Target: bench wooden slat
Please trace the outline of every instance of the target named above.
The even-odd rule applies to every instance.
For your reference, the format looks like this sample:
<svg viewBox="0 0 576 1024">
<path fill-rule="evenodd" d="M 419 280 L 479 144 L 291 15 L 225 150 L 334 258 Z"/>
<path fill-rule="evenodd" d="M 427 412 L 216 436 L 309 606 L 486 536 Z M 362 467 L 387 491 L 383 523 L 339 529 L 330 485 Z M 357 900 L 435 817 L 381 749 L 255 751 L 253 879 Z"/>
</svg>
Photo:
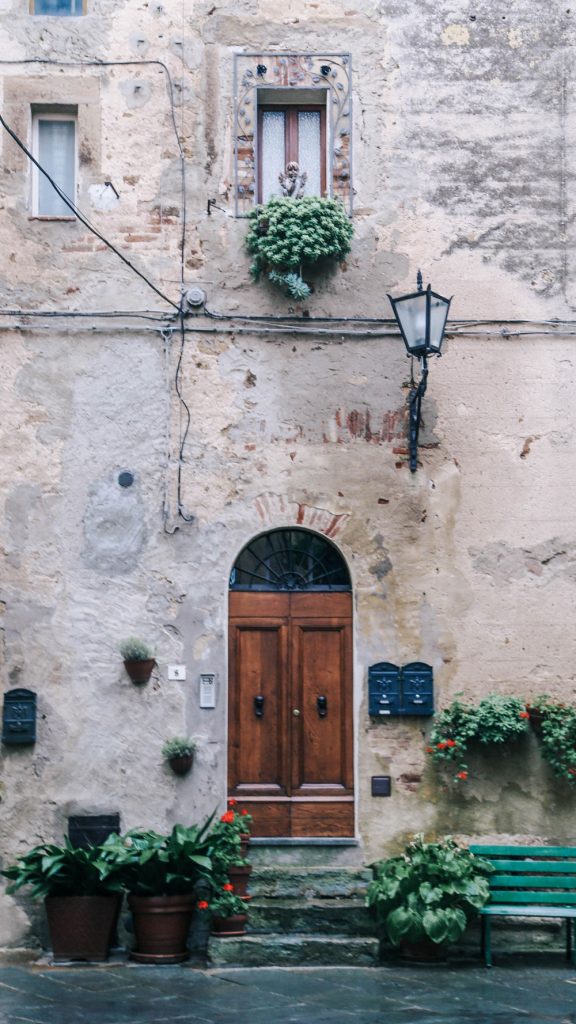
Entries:
<svg viewBox="0 0 576 1024">
<path fill-rule="evenodd" d="M 488 904 L 481 911 L 481 915 L 498 916 L 537 917 L 548 918 L 576 918 L 576 907 L 557 907 L 513 905 Z"/>
<path fill-rule="evenodd" d="M 484 859 L 490 860 L 493 864 L 497 871 L 510 872 L 515 872 L 519 875 L 538 872 L 554 874 L 576 874 L 576 862 L 562 861 L 526 860 L 517 861 L 489 857 Z"/>
<path fill-rule="evenodd" d="M 490 900 L 491 903 L 530 904 L 554 904 L 558 906 L 576 904 L 576 893 L 534 892 L 527 891 L 498 890 L 491 891 Z"/>
<path fill-rule="evenodd" d="M 541 875 L 523 875 L 520 877 L 517 875 L 495 874 L 490 876 L 489 882 L 491 888 L 497 887 L 520 888 L 520 887 L 550 889 L 576 889 L 576 877 L 564 877 Z"/>
<path fill-rule="evenodd" d="M 505 855 L 517 857 L 529 857 L 533 856 L 552 857 L 572 857 L 576 858 L 576 847 L 531 846 L 493 845 L 474 844 L 469 847 L 471 852 L 482 856 L 490 857 L 492 855 Z"/>
</svg>

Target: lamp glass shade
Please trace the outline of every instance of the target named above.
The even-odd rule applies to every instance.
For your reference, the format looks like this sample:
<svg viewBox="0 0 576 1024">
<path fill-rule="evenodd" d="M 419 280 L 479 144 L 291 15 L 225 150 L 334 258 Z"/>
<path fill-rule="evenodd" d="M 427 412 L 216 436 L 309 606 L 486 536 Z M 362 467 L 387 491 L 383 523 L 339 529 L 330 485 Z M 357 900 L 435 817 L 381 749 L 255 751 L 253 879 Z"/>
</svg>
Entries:
<svg viewBox="0 0 576 1024">
<path fill-rule="evenodd" d="M 419 358 L 433 354 L 440 355 L 444 332 L 451 300 L 432 292 L 429 285 L 425 291 L 421 291 L 396 299 L 389 296 L 408 353 Z"/>
</svg>

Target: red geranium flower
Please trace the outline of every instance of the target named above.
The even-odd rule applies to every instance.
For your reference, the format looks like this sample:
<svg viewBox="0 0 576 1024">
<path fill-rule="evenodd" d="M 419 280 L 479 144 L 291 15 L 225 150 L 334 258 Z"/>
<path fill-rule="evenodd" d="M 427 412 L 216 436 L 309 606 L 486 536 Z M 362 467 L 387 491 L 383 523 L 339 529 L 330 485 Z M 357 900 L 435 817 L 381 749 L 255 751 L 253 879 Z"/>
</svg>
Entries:
<svg viewBox="0 0 576 1024">
<path fill-rule="evenodd" d="M 245 809 L 242 809 L 241 814 L 243 816 L 247 816 L 249 813 L 249 811 Z"/>
<path fill-rule="evenodd" d="M 451 748 L 455 747 L 457 745 L 456 743 L 453 739 L 449 739 L 445 742 L 445 746 Z"/>
<path fill-rule="evenodd" d="M 229 799 L 228 802 L 228 807 L 233 807 L 237 805 L 237 801 L 234 799 Z"/>
<path fill-rule="evenodd" d="M 437 744 L 437 749 L 441 750 L 445 749 L 447 745 L 445 742 L 442 741 Z"/>
<path fill-rule="evenodd" d="M 197 904 L 197 908 L 202 911 L 203 911 L 209 908 L 209 903 L 205 900 L 200 900 Z"/>
<path fill-rule="evenodd" d="M 235 816 L 234 811 L 231 810 L 226 812 L 222 815 L 220 820 L 225 823 L 233 823 Z"/>
<path fill-rule="evenodd" d="M 528 711 L 523 711 L 519 713 L 519 717 L 522 719 L 528 719 L 530 716 Z"/>
<path fill-rule="evenodd" d="M 468 776 L 468 772 L 463 770 L 457 773 L 456 778 L 460 780 L 467 780 Z"/>
<path fill-rule="evenodd" d="M 231 883 L 227 883 L 222 886 L 223 891 L 228 892 L 233 892 L 234 890 L 234 885 Z"/>
<path fill-rule="evenodd" d="M 426 749 L 426 752 L 429 753 L 433 753 L 434 751 L 434 747 L 430 746 L 429 745 Z"/>
</svg>

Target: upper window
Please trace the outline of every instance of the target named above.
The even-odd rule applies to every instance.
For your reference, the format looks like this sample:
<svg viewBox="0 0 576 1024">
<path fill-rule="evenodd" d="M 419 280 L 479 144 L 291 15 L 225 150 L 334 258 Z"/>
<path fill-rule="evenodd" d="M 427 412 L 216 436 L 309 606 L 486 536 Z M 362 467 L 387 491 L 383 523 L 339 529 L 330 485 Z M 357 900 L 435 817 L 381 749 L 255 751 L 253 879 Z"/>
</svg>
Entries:
<svg viewBox="0 0 576 1024">
<path fill-rule="evenodd" d="M 349 54 L 263 52 L 234 54 L 234 203 L 236 215 L 248 215 L 256 203 L 265 201 L 274 195 L 326 196 L 340 199 L 348 212 L 352 214 L 352 110 L 351 63 Z"/>
<path fill-rule="evenodd" d="M 326 105 L 310 106 L 259 104 L 258 191 L 258 201 L 265 202 L 273 195 L 292 195 L 321 196 L 326 193 Z"/>
<path fill-rule="evenodd" d="M 31 11 L 34 15 L 55 16 L 80 16 L 85 13 L 84 0 L 31 0 Z"/>
<path fill-rule="evenodd" d="M 33 116 L 33 152 L 36 159 L 70 199 L 75 202 L 77 176 L 76 135 L 76 113 L 55 113 L 38 111 Z M 35 166 L 33 172 L 33 212 L 35 216 L 44 217 L 67 218 L 73 217 L 71 210 L 63 201 L 49 181 Z"/>
<path fill-rule="evenodd" d="M 243 549 L 237 559 L 230 578 L 230 588 L 234 590 L 285 591 L 351 591 L 350 576 L 346 565 L 338 550 L 323 536 L 300 528 L 274 529 L 254 539 Z"/>
</svg>

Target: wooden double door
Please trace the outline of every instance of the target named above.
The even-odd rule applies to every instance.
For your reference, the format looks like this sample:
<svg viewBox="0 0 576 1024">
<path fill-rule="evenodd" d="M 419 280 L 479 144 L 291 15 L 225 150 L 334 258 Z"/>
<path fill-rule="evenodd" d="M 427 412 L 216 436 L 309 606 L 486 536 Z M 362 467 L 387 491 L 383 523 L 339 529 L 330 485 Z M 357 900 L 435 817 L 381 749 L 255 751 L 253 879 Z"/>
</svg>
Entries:
<svg viewBox="0 0 576 1024">
<path fill-rule="evenodd" d="M 263 836 L 304 837 L 351 837 L 354 833 L 352 658 L 352 609 L 350 593 L 328 592 L 230 592 L 229 746 L 229 794 L 250 811 L 254 818 L 253 835 Z"/>
</svg>

